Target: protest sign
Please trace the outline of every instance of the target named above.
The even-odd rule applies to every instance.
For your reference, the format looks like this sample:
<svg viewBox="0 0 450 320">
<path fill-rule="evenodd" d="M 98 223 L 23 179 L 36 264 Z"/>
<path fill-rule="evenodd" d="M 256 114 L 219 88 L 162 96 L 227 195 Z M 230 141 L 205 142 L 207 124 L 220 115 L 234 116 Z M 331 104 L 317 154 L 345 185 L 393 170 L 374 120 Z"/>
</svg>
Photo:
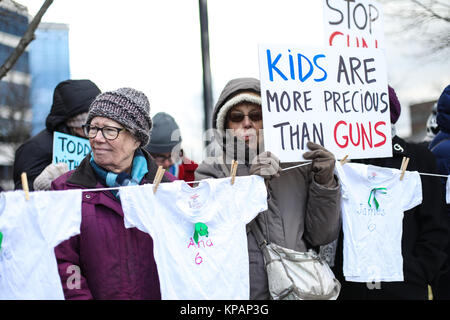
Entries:
<svg viewBox="0 0 450 320">
<path fill-rule="evenodd" d="M 323 0 L 324 24 L 324 29 L 326 46 L 342 47 L 365 48 L 385 48 L 383 15 L 382 6 L 375 1 L 369 0 Z"/>
<path fill-rule="evenodd" d="M 87 154 L 91 152 L 90 144 L 88 139 L 81 138 L 67 134 L 62 133 L 58 132 L 54 132 L 53 145 L 53 159 L 52 163 L 57 163 L 64 162 L 68 164 L 69 170 L 76 169 Z"/>
<path fill-rule="evenodd" d="M 392 157 L 390 115 L 385 57 L 381 49 L 366 49 L 343 48 L 338 51 L 329 46 L 321 48 L 259 45 L 259 55 L 265 150 L 274 152 L 282 162 L 291 162 L 303 160 L 302 153 L 308 151 L 306 144 L 309 140 L 324 146 L 339 159 L 349 154 L 349 159 L 383 157 Z"/>
</svg>

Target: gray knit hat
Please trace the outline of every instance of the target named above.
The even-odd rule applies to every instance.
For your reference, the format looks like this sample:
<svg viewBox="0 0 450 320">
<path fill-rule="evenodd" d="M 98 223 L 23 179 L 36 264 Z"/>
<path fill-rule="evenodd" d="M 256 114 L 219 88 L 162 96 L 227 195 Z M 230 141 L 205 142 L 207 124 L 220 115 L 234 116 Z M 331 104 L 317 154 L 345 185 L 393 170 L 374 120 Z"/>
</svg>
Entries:
<svg viewBox="0 0 450 320">
<path fill-rule="evenodd" d="M 152 119 L 153 125 L 152 134 L 149 142 L 146 148 L 150 153 L 154 153 L 159 154 L 172 152 L 172 150 L 176 145 L 182 141 L 181 136 L 179 132 L 179 127 L 174 118 L 170 115 L 164 112 L 158 112 Z"/>
<path fill-rule="evenodd" d="M 121 124 L 135 136 L 137 140 L 141 141 L 141 148 L 148 144 L 152 122 L 150 116 L 150 106 L 148 98 L 143 92 L 130 88 L 121 88 L 114 91 L 110 91 L 99 94 L 92 103 L 90 107 L 86 123 L 89 124 L 95 116 L 105 117 L 113 120 Z"/>
</svg>

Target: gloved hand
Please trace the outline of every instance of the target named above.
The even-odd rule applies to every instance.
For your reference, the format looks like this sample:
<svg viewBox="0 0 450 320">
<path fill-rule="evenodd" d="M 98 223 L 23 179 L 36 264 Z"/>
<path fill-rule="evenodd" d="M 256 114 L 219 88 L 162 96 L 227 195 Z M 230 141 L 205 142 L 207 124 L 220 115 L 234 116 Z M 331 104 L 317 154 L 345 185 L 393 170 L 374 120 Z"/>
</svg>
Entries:
<svg viewBox="0 0 450 320">
<path fill-rule="evenodd" d="M 275 155 L 269 151 L 265 151 L 258 155 L 252 160 L 252 164 L 249 171 L 251 175 L 255 174 L 260 176 L 267 180 L 269 180 L 274 177 L 279 177 L 281 172 L 280 163 L 279 159 Z"/>
<path fill-rule="evenodd" d="M 51 182 L 66 172 L 69 171 L 68 165 L 65 163 L 59 163 L 55 164 L 51 163 L 53 164 L 48 165 L 34 181 L 33 186 L 34 190 L 38 191 L 39 190 L 50 190 L 51 184 Z"/>
<path fill-rule="evenodd" d="M 309 141 L 306 146 L 312 151 L 305 152 L 303 155 L 304 159 L 312 160 L 312 171 L 315 173 L 314 178 L 316 182 L 326 187 L 334 187 L 336 184 L 334 177 L 335 159 L 334 155 L 326 149 L 320 145 Z"/>
</svg>

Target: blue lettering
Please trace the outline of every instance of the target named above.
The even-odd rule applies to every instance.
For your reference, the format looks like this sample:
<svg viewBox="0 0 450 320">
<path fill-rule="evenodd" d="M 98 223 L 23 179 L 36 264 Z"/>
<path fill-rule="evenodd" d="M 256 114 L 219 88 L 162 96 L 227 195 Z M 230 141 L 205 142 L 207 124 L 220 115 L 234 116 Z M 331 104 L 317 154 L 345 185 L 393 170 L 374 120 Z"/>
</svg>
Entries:
<svg viewBox="0 0 450 320">
<path fill-rule="evenodd" d="M 278 62 L 282 55 L 280 54 L 279 53 L 275 60 L 275 61 L 272 62 L 271 54 L 270 50 L 267 50 L 267 58 L 269 75 L 270 81 L 273 81 L 273 71 L 271 70 L 274 70 L 281 76 L 283 80 L 287 80 L 287 77 L 275 66 Z"/>
<path fill-rule="evenodd" d="M 298 59 L 299 73 L 299 79 L 302 83 L 303 82 L 309 78 L 312 75 L 313 71 L 313 66 L 309 59 L 305 56 L 301 54 L 297 54 Z M 303 57 L 308 62 L 309 66 L 309 70 L 305 77 L 304 75 L 303 77 L 303 70 L 301 58 Z"/>
<path fill-rule="evenodd" d="M 327 73 L 322 67 L 318 65 L 317 61 L 319 58 L 323 58 L 327 57 L 323 54 L 319 54 L 314 57 L 313 61 L 316 67 L 320 69 L 324 74 L 322 78 L 319 79 L 315 78 L 314 81 L 319 82 L 323 81 L 327 79 Z"/>
</svg>

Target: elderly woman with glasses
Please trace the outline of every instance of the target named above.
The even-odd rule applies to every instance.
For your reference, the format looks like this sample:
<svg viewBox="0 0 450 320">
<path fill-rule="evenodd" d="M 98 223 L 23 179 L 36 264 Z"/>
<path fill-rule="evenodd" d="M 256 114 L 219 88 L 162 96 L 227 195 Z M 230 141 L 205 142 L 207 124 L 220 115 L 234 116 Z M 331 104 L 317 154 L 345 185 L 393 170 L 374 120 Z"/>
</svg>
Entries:
<svg viewBox="0 0 450 320">
<path fill-rule="evenodd" d="M 196 180 L 208 178 L 223 178 L 229 176 L 232 159 L 238 160 L 237 176 L 256 174 L 263 176 L 266 180 L 268 195 L 268 210 L 259 214 L 255 219 L 253 225 L 261 229 L 265 239 L 284 247 L 298 251 L 306 251 L 331 242 L 338 238 L 340 210 L 340 187 L 337 179 L 334 175 L 335 156 L 321 146 L 309 141 L 307 145 L 311 151 L 304 153 L 304 158 L 312 160 L 312 164 L 284 171 L 280 169 L 296 165 L 292 163 L 280 163 L 276 156 L 268 151 L 264 152 L 262 131 L 263 127 L 261 104 L 261 92 L 259 80 L 252 78 L 239 78 L 230 81 L 223 90 L 214 109 L 212 122 L 215 130 L 215 141 L 221 148 L 211 148 L 215 153 L 201 163 L 195 173 Z M 250 267 L 250 299 L 270 299 L 263 257 L 252 231 L 249 225 L 248 232 L 248 246 Z"/>
<path fill-rule="evenodd" d="M 66 299 L 160 299 L 160 290 L 157 270 L 153 255 L 153 241 L 149 235 L 135 228 L 125 229 L 120 199 L 117 189 L 106 188 L 149 183 L 153 182 L 157 169 L 154 159 L 143 148 L 148 142 L 152 125 L 149 102 L 144 93 L 131 88 L 123 88 L 99 94 L 91 104 L 86 123 L 83 127 L 84 133 L 89 139 L 92 151 L 81 163 L 77 169 L 68 172 L 52 182 L 52 190 L 83 189 L 92 189 L 83 193 L 82 204 L 82 220 L 79 234 L 63 242 L 55 248 L 59 271 Z M 175 177 L 166 172 L 162 178 L 162 182 L 174 181 Z M 96 188 L 104 190 L 91 191 Z"/>
</svg>

